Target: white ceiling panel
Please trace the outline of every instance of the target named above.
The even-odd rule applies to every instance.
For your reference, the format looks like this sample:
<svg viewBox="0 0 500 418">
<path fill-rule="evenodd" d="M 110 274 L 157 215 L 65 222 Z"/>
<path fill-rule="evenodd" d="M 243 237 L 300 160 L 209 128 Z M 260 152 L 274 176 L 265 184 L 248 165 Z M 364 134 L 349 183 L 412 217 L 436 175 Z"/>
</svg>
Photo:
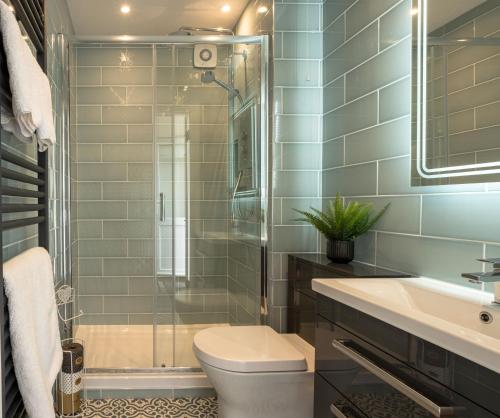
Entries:
<svg viewBox="0 0 500 418">
<path fill-rule="evenodd" d="M 222 27 L 232 29 L 249 0 L 67 0 L 76 35 L 166 35 L 177 30 L 181 26 L 208 27 Z M 125 4 L 129 5 L 131 10 L 129 14 L 125 15 L 120 12 L 120 7 Z M 220 8 L 227 3 L 232 8 L 229 12 L 223 13 Z"/>
</svg>

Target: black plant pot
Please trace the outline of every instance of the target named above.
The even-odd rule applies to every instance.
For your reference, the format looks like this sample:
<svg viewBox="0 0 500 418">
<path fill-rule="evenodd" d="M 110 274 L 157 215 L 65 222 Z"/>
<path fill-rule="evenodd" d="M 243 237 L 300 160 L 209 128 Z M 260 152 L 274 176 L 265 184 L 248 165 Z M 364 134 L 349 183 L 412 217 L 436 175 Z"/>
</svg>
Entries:
<svg viewBox="0 0 500 418">
<path fill-rule="evenodd" d="M 352 261 L 354 257 L 354 241 L 328 240 L 327 243 L 327 257 L 334 262 L 339 263 L 348 263 Z"/>
</svg>

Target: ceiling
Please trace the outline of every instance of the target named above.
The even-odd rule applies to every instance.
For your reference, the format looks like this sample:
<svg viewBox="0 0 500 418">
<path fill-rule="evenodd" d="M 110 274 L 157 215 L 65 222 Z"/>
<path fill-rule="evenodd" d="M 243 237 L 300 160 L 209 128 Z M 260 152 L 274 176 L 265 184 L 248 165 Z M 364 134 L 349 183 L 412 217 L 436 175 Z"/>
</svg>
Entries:
<svg viewBox="0 0 500 418">
<path fill-rule="evenodd" d="M 431 32 L 436 29 L 451 21 L 477 6 L 485 2 L 487 0 L 430 0 L 428 3 L 428 30 Z"/>
<path fill-rule="evenodd" d="M 208 27 L 221 27 L 233 29 L 249 0 L 66 0 L 69 8 L 75 31 L 77 35 L 166 35 L 177 30 L 181 26 Z M 129 5 L 131 10 L 129 14 L 125 15 L 120 12 L 120 7 L 125 4 Z M 221 7 L 225 4 L 231 5 L 231 10 L 226 13 L 221 12 Z"/>
</svg>

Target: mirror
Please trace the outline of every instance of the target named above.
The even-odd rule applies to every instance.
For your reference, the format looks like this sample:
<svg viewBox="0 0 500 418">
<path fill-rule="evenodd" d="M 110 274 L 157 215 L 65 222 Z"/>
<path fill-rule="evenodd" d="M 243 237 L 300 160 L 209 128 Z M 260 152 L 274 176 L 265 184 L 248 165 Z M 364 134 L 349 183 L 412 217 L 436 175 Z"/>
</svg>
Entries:
<svg viewBox="0 0 500 418">
<path fill-rule="evenodd" d="M 231 131 L 231 173 L 230 184 L 233 191 L 234 197 L 253 195 L 257 193 L 257 169 L 256 165 L 257 151 L 257 118 L 256 120 L 257 111 L 255 101 L 252 100 L 241 108 L 232 118 Z"/>
<path fill-rule="evenodd" d="M 412 82 L 413 88 L 412 111 L 412 186 L 441 184 L 500 181 L 500 0 L 413 0 L 413 57 Z"/>
</svg>

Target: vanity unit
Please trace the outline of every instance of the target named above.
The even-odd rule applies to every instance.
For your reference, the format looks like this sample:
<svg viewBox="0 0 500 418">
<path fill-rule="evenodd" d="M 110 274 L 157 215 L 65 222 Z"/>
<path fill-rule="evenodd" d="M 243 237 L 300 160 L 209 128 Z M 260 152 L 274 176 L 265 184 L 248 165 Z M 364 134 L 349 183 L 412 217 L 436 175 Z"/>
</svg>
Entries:
<svg viewBox="0 0 500 418">
<path fill-rule="evenodd" d="M 421 278 L 360 280 L 354 279 L 319 279 L 313 281 L 313 289 L 317 291 L 315 402 L 315 418 L 401 418 L 446 417 L 491 418 L 500 416 L 500 308 L 494 306 L 484 293 L 460 289 L 456 286 Z M 486 322 L 485 312 L 493 322 Z"/>
<path fill-rule="evenodd" d="M 312 289 L 311 283 L 313 278 L 337 278 L 342 277 L 365 278 L 390 277 L 410 277 L 406 274 L 354 261 L 348 264 L 334 263 L 323 254 L 316 253 L 298 254 L 288 256 L 288 310 L 287 314 L 288 328 L 287 333 L 295 333 L 299 335 L 310 344 L 314 346 L 315 342 L 315 310 L 317 294 Z"/>
</svg>

